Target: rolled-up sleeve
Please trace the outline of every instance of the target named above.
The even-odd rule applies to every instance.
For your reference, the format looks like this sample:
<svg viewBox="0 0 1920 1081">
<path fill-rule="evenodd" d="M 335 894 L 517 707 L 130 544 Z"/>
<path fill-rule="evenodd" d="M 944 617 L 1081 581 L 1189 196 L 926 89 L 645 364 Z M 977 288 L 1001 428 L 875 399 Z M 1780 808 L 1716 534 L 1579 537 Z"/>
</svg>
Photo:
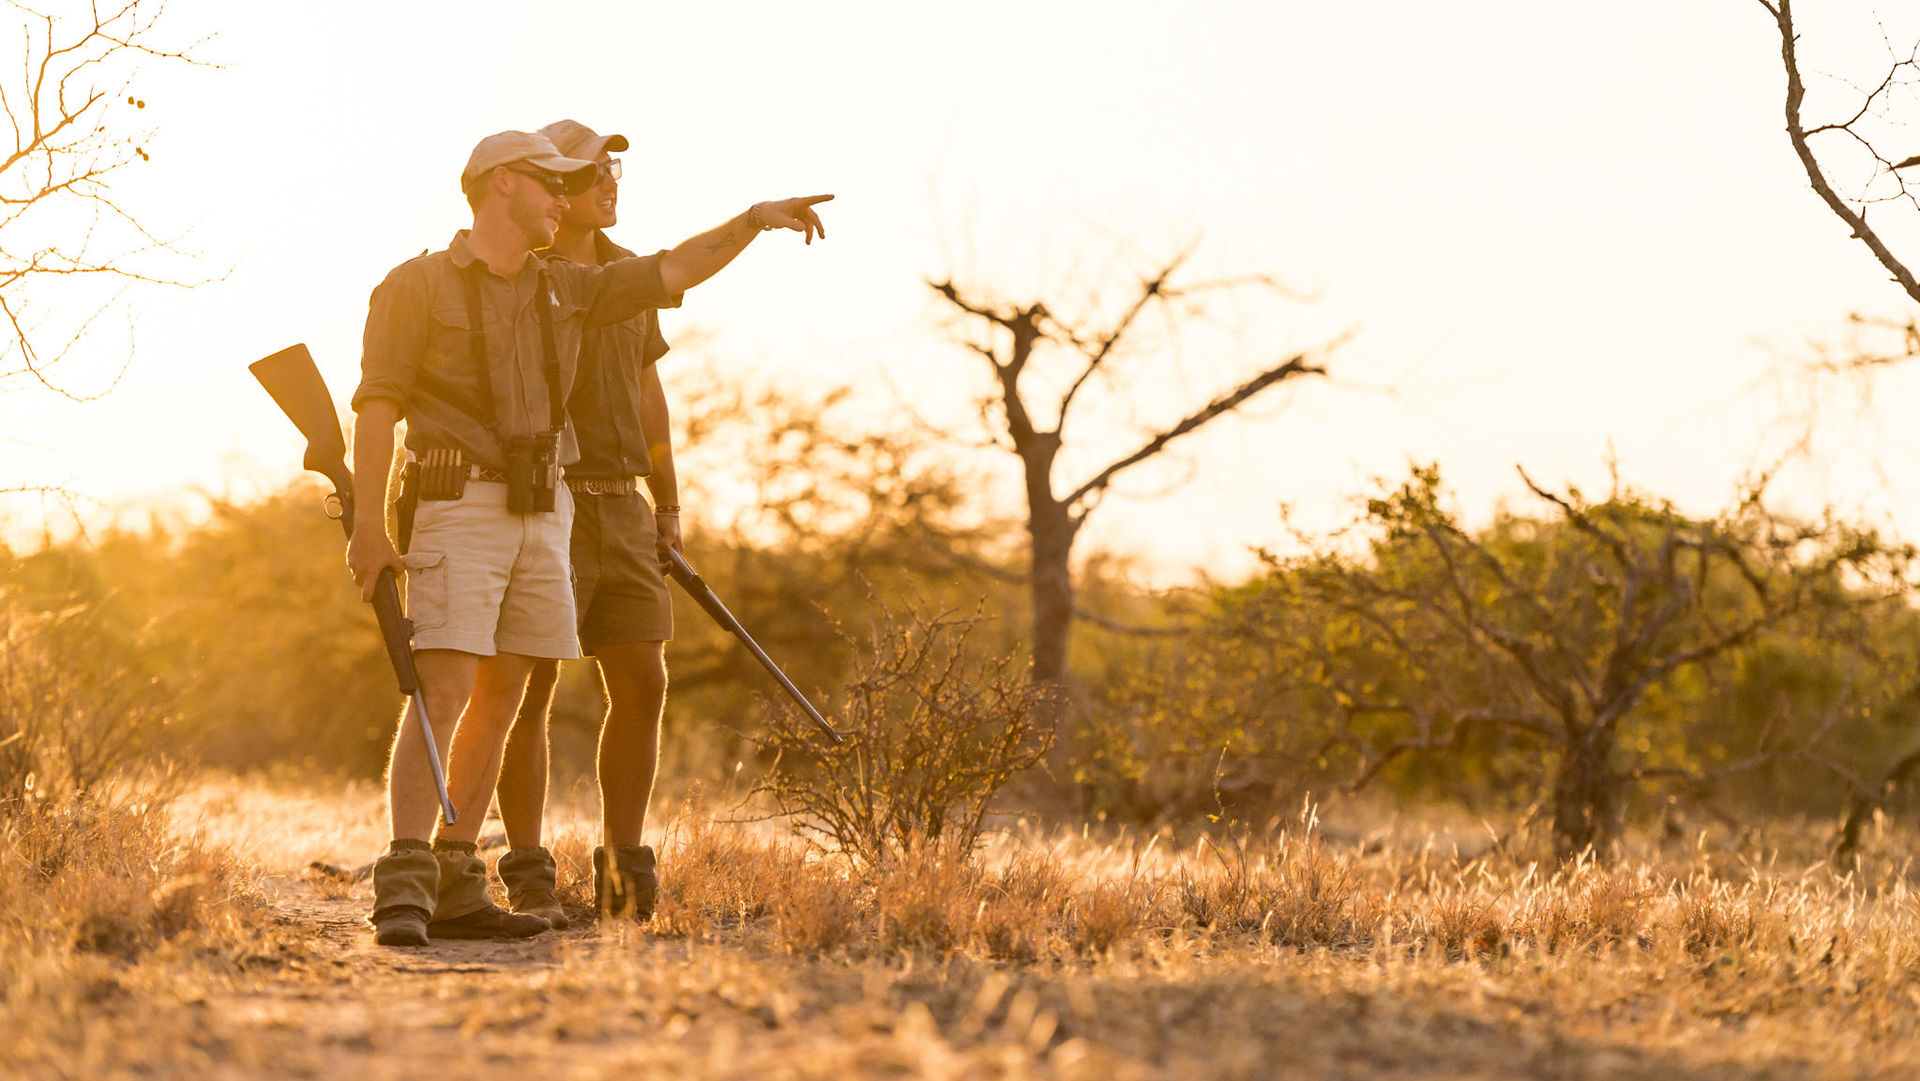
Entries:
<svg viewBox="0 0 1920 1081">
<path fill-rule="evenodd" d="M 659 328 L 659 321 L 656 317 L 646 319 L 645 336 L 641 357 L 642 368 L 652 365 L 664 356 L 670 348 Z"/>
<path fill-rule="evenodd" d="M 403 417 L 409 412 L 416 380 L 427 349 L 430 321 L 425 276 L 414 263 L 396 268 L 373 292 L 363 340 L 362 378 L 351 399 L 356 412 L 364 401 L 379 398 L 395 400 Z"/>
<path fill-rule="evenodd" d="M 684 293 L 667 293 L 660 270 L 663 251 L 656 254 L 619 259 L 601 266 L 566 265 L 566 270 L 587 310 L 586 325 L 592 327 L 621 323 L 648 309 L 675 308 L 682 303 Z"/>
</svg>

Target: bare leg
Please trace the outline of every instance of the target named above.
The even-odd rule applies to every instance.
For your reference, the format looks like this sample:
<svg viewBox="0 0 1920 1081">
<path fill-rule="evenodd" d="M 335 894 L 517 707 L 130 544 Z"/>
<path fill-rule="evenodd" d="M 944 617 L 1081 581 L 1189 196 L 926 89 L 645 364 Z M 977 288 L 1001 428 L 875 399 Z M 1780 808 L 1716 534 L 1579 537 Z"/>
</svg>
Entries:
<svg viewBox="0 0 1920 1081">
<path fill-rule="evenodd" d="M 423 740 L 410 699 L 393 745 L 387 778 L 392 838 L 429 840 L 440 812 L 437 790 L 433 781 Z M 423 650 L 415 654 L 415 665 L 434 731 L 434 741 L 444 767 L 458 721 L 467 705 L 480 659 L 476 655 L 452 650 Z"/>
<path fill-rule="evenodd" d="M 603 838 L 606 846 L 639 845 L 658 766 L 661 719 L 668 682 L 662 641 L 603 645 L 597 654 L 609 702 L 598 749 L 597 770 L 603 810 Z"/>
<path fill-rule="evenodd" d="M 447 774 L 448 786 L 460 818 L 454 826 L 439 826 L 438 840 L 476 842 L 499 776 L 504 744 L 524 694 L 534 658 L 513 654 L 501 654 L 479 660 L 473 683 L 472 695 L 453 735 Z"/>
<path fill-rule="evenodd" d="M 498 805 L 510 849 L 542 845 L 543 819 L 549 784 L 549 750 L 548 721 L 560 667 L 557 661 L 542 659 L 533 662 L 526 691 L 506 743 L 497 789 Z"/>
</svg>

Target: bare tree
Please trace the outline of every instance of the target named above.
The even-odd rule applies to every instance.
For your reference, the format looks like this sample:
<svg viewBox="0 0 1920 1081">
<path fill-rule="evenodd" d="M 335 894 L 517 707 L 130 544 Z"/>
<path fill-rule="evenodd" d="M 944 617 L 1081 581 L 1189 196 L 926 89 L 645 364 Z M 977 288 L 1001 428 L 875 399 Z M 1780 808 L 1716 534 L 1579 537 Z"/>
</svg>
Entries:
<svg viewBox="0 0 1920 1081">
<path fill-rule="evenodd" d="M 1787 136 L 1817 196 L 1870 252 L 1910 300 L 1920 304 L 1920 278 L 1868 218 L 1877 207 L 1895 204 L 1920 213 L 1920 152 L 1920 145 L 1894 150 L 1887 145 L 1893 133 L 1909 130 L 1894 122 L 1892 114 L 1899 97 L 1910 107 L 1920 102 L 1920 42 L 1901 50 L 1888 41 L 1886 69 L 1872 86 L 1863 88 L 1851 113 L 1809 126 L 1803 114 L 1806 91 L 1792 0 L 1756 0 L 1772 16 L 1779 35 L 1786 88 L 1784 109 Z M 1853 325 L 1871 335 L 1872 343 L 1817 357 L 1804 374 L 1817 381 L 1836 376 L 1858 381 L 1863 403 L 1869 401 L 1875 374 L 1920 357 L 1920 318 L 1891 319 L 1854 315 Z M 1853 795 L 1837 836 L 1834 853 L 1837 862 L 1847 862 L 1855 852 L 1863 823 L 1920 770 L 1920 746 L 1914 747 L 1872 781 L 1846 776 Z M 1862 191 L 1843 195 L 1830 178 L 1831 168 L 1815 150 L 1815 139 L 1828 138 L 1852 148 L 1857 159 L 1866 165 L 1869 180 Z M 1800 449 L 1811 443 L 1813 417 L 1804 418 Z"/>
<path fill-rule="evenodd" d="M 1808 126 L 1802 113 L 1806 90 L 1800 63 L 1792 0 L 1755 0 L 1774 17 L 1781 41 L 1782 61 L 1787 81 L 1785 111 L 1787 135 L 1814 189 L 1827 207 L 1849 227 L 1850 235 L 1862 242 L 1910 298 L 1920 303 L 1920 282 L 1867 220 L 1875 206 L 1903 203 L 1920 212 L 1920 192 L 1910 187 L 1901 170 L 1920 164 L 1920 154 L 1895 162 L 1876 140 L 1883 141 L 1889 103 L 1902 92 L 1910 94 L 1920 83 L 1920 43 L 1901 55 L 1889 45 L 1889 67 L 1877 84 L 1867 90 L 1853 112 L 1845 117 Z M 1866 189 L 1848 198 L 1836 190 L 1814 149 L 1813 140 L 1824 135 L 1844 140 L 1865 154 L 1875 168 Z"/>
<path fill-rule="evenodd" d="M 1203 295 L 1241 289 L 1280 291 L 1271 280 L 1257 277 L 1180 285 L 1173 281 L 1185 258 L 1183 253 L 1140 281 L 1129 303 L 1107 322 L 1096 326 L 1093 318 L 1071 324 L 1038 300 L 1023 304 L 987 302 L 950 281 L 928 282 L 938 295 L 989 332 L 965 343 L 990 366 L 996 391 L 989 404 L 999 414 L 988 422 L 1002 429 L 1006 438 L 995 442 L 1018 457 L 1022 467 L 1030 544 L 1029 587 L 1031 600 L 1033 678 L 1042 685 L 1064 682 L 1068 647 L 1075 611 L 1071 558 L 1074 543 L 1089 515 L 1121 474 L 1163 453 L 1171 444 L 1228 414 L 1271 387 L 1300 376 L 1325 374 L 1320 361 L 1338 342 L 1294 353 L 1249 375 L 1174 421 L 1146 433 L 1136 448 L 1107 462 L 1077 482 L 1059 483 L 1055 476 L 1056 462 L 1068 440 L 1069 418 L 1091 380 L 1110 376 L 1133 350 L 1143 315 L 1158 304 L 1172 317 L 1182 314 L 1174 302 L 1194 303 Z M 1033 389 L 1036 364 L 1054 368 L 1057 396 Z"/>
<path fill-rule="evenodd" d="M 76 401 L 101 396 L 118 383 L 119 373 L 101 387 L 81 389 L 58 371 L 84 337 L 113 313 L 125 288 L 134 283 L 188 284 L 166 270 L 176 239 L 156 235 L 125 205 L 117 190 L 128 170 L 148 161 L 152 127 L 143 122 L 147 103 L 135 90 L 143 62 L 198 63 L 189 50 L 159 45 L 155 31 L 166 5 L 145 0 L 77 5 L 75 14 L 45 14 L 15 0 L 6 0 L 14 16 L 12 27 L 0 20 L 0 35 L 11 31 L 21 48 L 17 70 L 0 71 L 0 106 L 13 137 L 10 147 L 0 141 L 0 389 L 16 383 L 38 386 Z"/>
<path fill-rule="evenodd" d="M 1792 0 L 1755 0 L 1772 16 L 1779 34 L 1786 85 L 1784 108 L 1787 135 L 1816 195 L 1871 253 L 1910 300 L 1920 303 L 1920 279 L 1868 220 L 1878 207 L 1903 205 L 1920 213 L 1920 184 L 1906 171 L 1920 165 L 1920 153 L 1893 160 L 1897 153 L 1885 147 L 1892 133 L 1903 130 L 1891 117 L 1898 99 L 1920 100 L 1920 42 L 1901 52 L 1889 42 L 1887 68 L 1876 83 L 1863 91 L 1849 114 L 1809 125 L 1803 113 L 1807 89 L 1802 69 Z M 1859 191 L 1843 194 L 1829 176 L 1831 168 L 1816 151 L 1815 140 L 1839 142 L 1867 166 L 1868 180 Z M 1920 342 L 1908 321 L 1909 357 L 1920 354 L 1914 350 Z M 1884 367 L 1887 357 L 1872 357 L 1867 363 Z"/>
</svg>

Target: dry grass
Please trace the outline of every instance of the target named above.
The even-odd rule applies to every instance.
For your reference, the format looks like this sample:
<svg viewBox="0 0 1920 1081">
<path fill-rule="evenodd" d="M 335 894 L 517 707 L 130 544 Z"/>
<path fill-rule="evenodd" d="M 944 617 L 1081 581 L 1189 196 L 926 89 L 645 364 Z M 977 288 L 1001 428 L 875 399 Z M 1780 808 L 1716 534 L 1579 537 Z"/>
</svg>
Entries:
<svg viewBox="0 0 1920 1081">
<path fill-rule="evenodd" d="M 92 854 L 92 896 L 62 912 L 16 877 L 0 887 L 0 1004 L 9 1077 L 105 1077 L 197 1072 L 207 1077 L 484 1077 L 531 1069 L 561 1077 L 870 1078 L 1592 1077 L 1596 1078 L 1909 1077 L 1920 1071 L 1920 915 L 1898 854 L 1909 839 L 1883 829 L 1866 873 L 1839 878 L 1817 859 L 1817 846 L 1764 856 L 1713 843 L 1548 866 L 1507 853 L 1465 858 L 1417 828 L 1376 833 L 1367 845 L 1331 840 L 1309 816 L 1268 829 L 1191 838 L 993 832 L 975 859 L 924 845 L 875 870 L 824 857 L 769 828 L 715 822 L 693 801 L 669 813 L 656 839 L 665 884 L 659 914 L 649 927 L 583 928 L 516 946 L 445 944 L 422 951 L 377 951 L 351 922 L 366 905 L 365 883 L 325 886 L 303 877 L 309 859 L 356 864 L 379 848 L 378 793 L 293 798 L 253 784 L 226 784 L 196 791 L 179 808 L 205 843 L 157 840 L 155 818 Z M 585 914 L 586 822 L 573 817 L 554 836 L 567 898 Z M 273 909 L 257 909 L 233 883 L 258 881 Z M 8 875 L 33 863 L 17 841 L 6 852 Z M 205 855 L 230 837 L 230 857 Z"/>
<path fill-rule="evenodd" d="M 230 855 L 182 834 L 165 804 L 123 798 L 79 798 L 29 804 L 0 819 L 0 1065 L 0 1074 L 38 1076 L 38 1067 L 50 1067 L 51 1076 L 66 1076 L 76 1050 L 85 1050 L 94 1020 L 101 1009 L 138 1011 L 158 988 L 179 981 L 192 985 L 229 977 L 260 963 L 273 963 L 274 942 L 254 930 L 269 917 L 256 880 Z"/>
</svg>

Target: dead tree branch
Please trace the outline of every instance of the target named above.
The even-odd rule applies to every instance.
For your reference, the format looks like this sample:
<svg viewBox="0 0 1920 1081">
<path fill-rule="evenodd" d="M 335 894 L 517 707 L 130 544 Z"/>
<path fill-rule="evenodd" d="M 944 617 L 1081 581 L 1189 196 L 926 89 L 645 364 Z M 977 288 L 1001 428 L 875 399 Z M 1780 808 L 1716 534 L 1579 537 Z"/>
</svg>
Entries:
<svg viewBox="0 0 1920 1081">
<path fill-rule="evenodd" d="M 72 400 L 88 400 L 109 392 L 126 370 L 124 361 L 103 388 L 83 392 L 56 372 L 108 311 L 120 305 L 124 285 L 199 285 L 177 273 L 167 260 L 183 256 L 178 237 L 157 234 L 116 193 L 128 171 L 149 161 L 153 129 L 140 117 L 148 104 L 134 86 L 144 63 L 202 64 L 192 51 L 203 42 L 176 47 L 160 43 L 157 27 L 166 5 L 148 0 L 123 0 L 111 5 L 90 4 L 80 16 L 45 15 L 15 2 L 13 26 L 23 47 L 18 72 L 0 77 L 0 107 L 11 142 L 0 135 L 0 387 L 16 377 Z M 117 283 L 105 294 L 80 287 L 89 278 Z"/>
<path fill-rule="evenodd" d="M 1920 46 L 1903 58 L 1896 58 L 1880 83 L 1868 92 L 1856 111 L 1846 120 L 1806 126 L 1802 113 L 1806 91 L 1798 55 L 1798 40 L 1791 0 L 1756 0 L 1773 18 L 1780 36 L 1782 61 L 1787 81 L 1784 109 L 1788 137 L 1812 187 L 1829 209 L 1849 227 L 1850 235 L 1864 244 L 1911 300 L 1920 303 L 1920 281 L 1867 221 L 1867 207 L 1871 202 L 1902 199 L 1920 210 L 1920 202 L 1896 171 L 1920 162 L 1916 157 L 1895 164 L 1858 129 L 1895 85 L 1911 82 L 1920 72 Z M 1858 208 L 1837 192 L 1813 150 L 1812 138 L 1824 134 L 1844 134 L 1866 151 L 1885 173 L 1893 177 L 1899 191 L 1878 201 L 1861 198 Z"/>
</svg>

